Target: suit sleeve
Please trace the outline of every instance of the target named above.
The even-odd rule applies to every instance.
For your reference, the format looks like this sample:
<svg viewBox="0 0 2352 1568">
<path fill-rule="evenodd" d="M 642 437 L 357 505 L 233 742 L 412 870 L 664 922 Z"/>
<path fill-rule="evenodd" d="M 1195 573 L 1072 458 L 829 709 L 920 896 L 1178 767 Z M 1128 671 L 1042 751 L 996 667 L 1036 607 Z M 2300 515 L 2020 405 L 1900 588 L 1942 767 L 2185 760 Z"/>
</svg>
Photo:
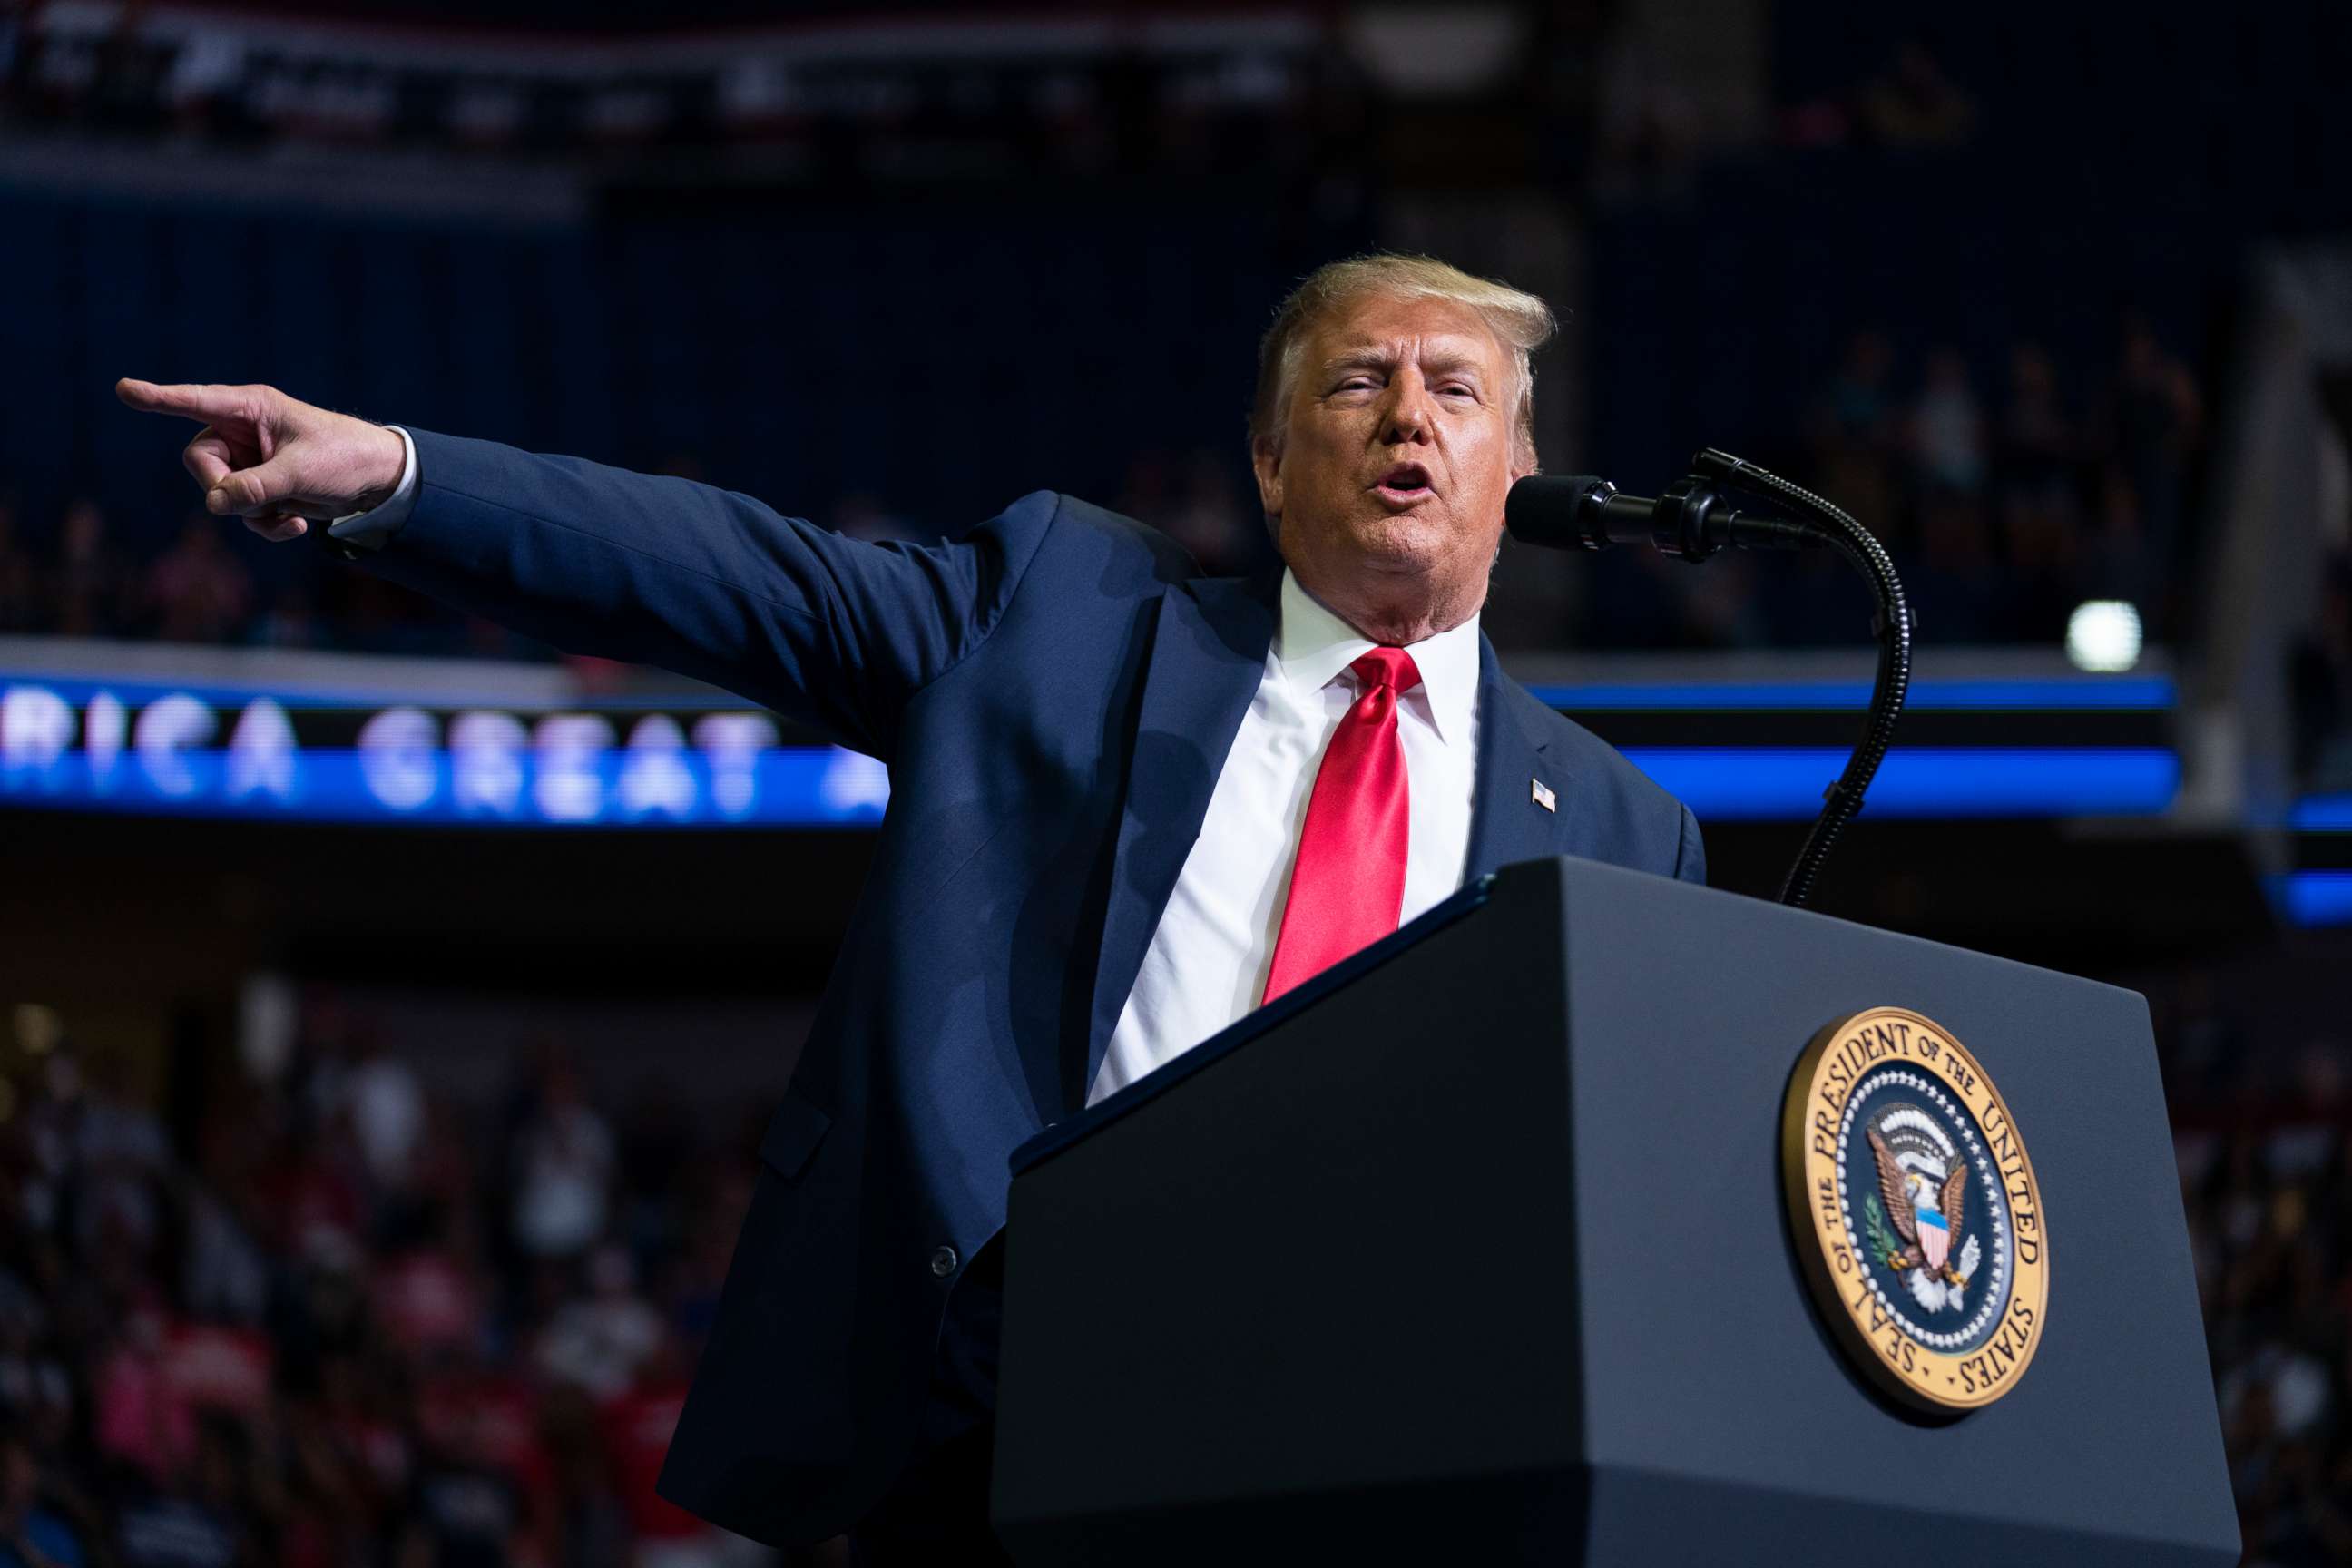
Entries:
<svg viewBox="0 0 2352 1568">
<path fill-rule="evenodd" d="M 709 486 L 411 428 L 419 469 L 414 508 L 383 550 L 352 556 L 373 573 L 567 650 L 660 666 L 709 681 L 822 730 L 840 743 L 888 760 L 907 701 L 978 647 L 995 626 L 1059 506 L 1052 492 L 1034 492 L 959 541 L 934 547 L 866 543 L 779 513 L 755 499 Z"/>
<path fill-rule="evenodd" d="M 1699 825 L 1686 805 L 1681 807 L 1680 836 L 1674 874 L 1677 879 L 1704 886 L 1706 880 L 1705 850 Z"/>
</svg>

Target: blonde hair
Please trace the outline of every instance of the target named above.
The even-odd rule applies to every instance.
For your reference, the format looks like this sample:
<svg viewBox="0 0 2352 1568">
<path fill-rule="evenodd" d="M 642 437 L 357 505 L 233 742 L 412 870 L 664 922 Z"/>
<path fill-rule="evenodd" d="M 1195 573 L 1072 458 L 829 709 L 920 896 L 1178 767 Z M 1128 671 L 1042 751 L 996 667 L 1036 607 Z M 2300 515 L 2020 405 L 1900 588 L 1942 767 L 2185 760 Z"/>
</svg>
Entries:
<svg viewBox="0 0 2352 1568">
<path fill-rule="evenodd" d="M 1281 451 L 1287 412 L 1310 331 L 1334 310 L 1369 296 L 1437 299 L 1457 303 L 1474 311 L 1511 354 L 1515 384 L 1515 455 L 1532 469 L 1536 462 L 1531 353 L 1549 340 L 1557 327 L 1552 310 L 1541 299 L 1495 279 L 1478 278 L 1425 254 L 1369 253 L 1328 263 L 1308 275 L 1281 304 L 1259 345 L 1257 381 L 1249 423 L 1252 456 L 1264 442 Z"/>
</svg>

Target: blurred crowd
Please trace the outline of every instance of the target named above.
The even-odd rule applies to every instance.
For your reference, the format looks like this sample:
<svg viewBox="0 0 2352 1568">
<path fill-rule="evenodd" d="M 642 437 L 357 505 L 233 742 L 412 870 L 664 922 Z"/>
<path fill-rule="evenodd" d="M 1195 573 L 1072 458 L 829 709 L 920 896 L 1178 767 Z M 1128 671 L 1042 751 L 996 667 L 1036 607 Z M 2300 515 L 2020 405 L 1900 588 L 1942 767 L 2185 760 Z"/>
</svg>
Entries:
<svg viewBox="0 0 2352 1568">
<path fill-rule="evenodd" d="M 68 1020 L 20 1005 L 0 1114 L 0 1568 L 215 1568 L 268 1563 L 299 1568 L 749 1568 L 776 1554 L 701 1525 L 652 1491 L 749 1194 L 757 1121 L 714 1128 L 649 1095 L 589 1092 L 588 1078 L 552 1039 L 523 1044 L 503 1097 L 468 1103 L 375 1040 L 365 1019 L 321 990 L 310 995 L 287 1060 L 204 1093 L 156 1080 L 113 1053 L 79 1048 Z M 2293 1568 L 2352 1560 L 2352 1038 L 2321 1031 L 2278 1048 L 2263 988 L 2190 965 L 2150 983 L 2214 1385 L 2251 1563 Z"/>
<path fill-rule="evenodd" d="M 159 533 L 151 526 L 120 533 L 100 503 L 86 494 L 70 499 L 58 517 L 28 529 L 16 501 L 0 490 L 0 632 L 219 645 L 338 648 L 394 653 L 467 653 L 518 658 L 527 650 L 496 628 L 468 626 L 455 616 L 354 573 L 324 571 L 298 541 L 291 560 L 264 556 L 236 522 L 193 510 L 173 532 Z"/>
<path fill-rule="evenodd" d="M 99 502 L 86 495 L 71 499 L 52 525 L 26 528 L 16 503 L 0 482 L 0 632 L 198 644 L 420 655 L 470 655 L 506 658 L 547 658 L 551 650 L 485 621 L 474 620 L 324 556 L 308 540 L 270 546 L 248 536 L 240 523 L 192 510 L 172 532 L 145 528 L 118 532 Z M 826 526 L 871 542 L 937 540 L 862 491 L 845 496 L 818 519 Z M 699 479 L 699 463 L 679 453 L 663 470 Z"/>
<path fill-rule="evenodd" d="M 660 188 L 666 148 L 700 184 L 743 151 L 783 190 L 877 190 L 903 177 L 964 192 L 1040 179 L 1074 195 L 1092 180 L 1368 220 L 1377 194 L 1503 186 L 1559 193 L 1581 209 L 1570 221 L 1593 235 L 1627 209 L 1676 210 L 1710 159 L 1728 151 L 1808 171 L 1821 153 L 1894 161 L 1856 166 L 1888 182 L 2002 153 L 2042 96 L 2018 88 L 2007 68 L 2056 52 L 1995 29 L 1961 26 L 1937 41 L 1855 25 L 1830 7 L 1789 6 L 1772 24 L 1782 45 L 1769 65 L 1717 28 L 1652 7 L 1508 5 L 1464 13 L 1449 48 L 1410 29 L 1313 11 L 1255 26 L 1162 17 L 1150 28 L 1099 30 L 1010 5 L 978 8 L 1006 29 L 992 47 L 909 12 L 873 23 L 888 47 L 868 47 L 835 27 L 834 7 L 698 0 L 670 20 L 772 25 L 673 38 L 654 65 L 597 29 L 629 31 L 646 20 L 613 5 L 562 8 L 579 33 L 485 70 L 468 51 L 501 49 L 436 3 L 396 7 L 413 47 L 383 48 L 376 21 L 394 7 L 347 2 L 290 33 L 239 9 L 171 14 L 38 4 L 0 17 L 0 133 L 248 148 L 400 149 L 428 155 L 423 167 L 576 155 Z M 1999 291 L 1957 316 L 1932 292 L 1883 313 L 1866 300 L 1841 362 L 1722 435 L 1885 535 L 1937 644 L 2057 644 L 2073 607 L 2090 597 L 2136 605 L 2153 638 L 2180 627 L 2179 567 L 2205 448 L 2208 401 L 2184 346 L 2132 316 L 2105 346 L 2062 345 L 1958 326 L 2009 309 Z M 88 472 L 0 477 L 0 629 L 414 653 L 533 652 L 488 626 L 467 625 L 361 575 L 289 565 L 198 515 L 168 538 L 165 518 L 106 517 Z M 1689 575 L 1655 560 L 1604 569 L 1591 602 L 1541 640 L 1588 647 L 1812 646 L 1862 636 L 1853 587 L 1838 562 L 1737 563 Z M 1163 449 L 1135 449 L 1114 492 L 1089 496 L 1166 529 L 1211 571 L 1245 570 L 1266 557 L 1239 446 L 1196 444 L 1204 419 Z M 867 537 L 923 539 L 870 494 L 772 496 Z M 2147 268 L 2099 270 L 2075 281 L 2179 301 Z M 1067 420 L 1095 450 L 1152 438 L 1148 421 L 1103 431 Z M 1635 450 L 1549 454 L 1559 470 L 1633 465 Z M 741 453 L 711 448 L 712 479 L 752 489 Z M 552 19 L 555 8 L 509 5 L 482 19 L 524 28 Z M 1648 356 L 1654 318 L 1578 327 L 1630 335 Z M 1112 489 L 1120 464 L 1051 482 Z M 959 519 L 1010 497 L 956 498 Z M 2036 288 L 2063 298 L 2067 279 L 2036 274 Z"/>
<path fill-rule="evenodd" d="M 2183 628 L 2190 574 L 2189 526 L 2206 453 L 2207 405 L 2198 377 L 2139 316 L 2122 321 L 2111 363 L 2063 362 L 2032 339 L 2014 340 L 1996 364 L 1984 365 L 1947 342 L 1905 355 L 1888 331 L 1872 327 L 1851 333 L 1833 374 L 1801 404 L 1801 425 L 1759 446 L 1790 453 L 1771 466 L 1857 517 L 1886 543 L 1911 599 L 1922 638 L 1938 645 L 2063 645 L 2073 610 L 2089 599 L 2131 604 L 2154 641 Z M 1868 627 L 1846 566 L 1825 554 L 1784 561 L 1719 560 L 1695 574 L 1661 557 L 1640 561 L 1645 580 L 1594 604 L 1589 636 L 1595 646 L 1797 647 L 1863 638 Z"/>
<path fill-rule="evenodd" d="M 284 1069 L 192 1097 L 182 1083 L 162 1091 L 116 1058 L 78 1050 L 68 1028 L 42 1008 L 17 1009 L 18 1068 L 0 1084 L 0 1568 L 212 1568 L 274 1563 L 294 1568 L 730 1568 L 776 1560 L 767 1550 L 710 1530 L 652 1492 L 750 1190 L 749 1144 L 639 1097 L 628 1107 L 591 1103 L 579 1075 L 551 1041 L 518 1052 L 519 1076 L 502 1105 L 463 1109 L 371 1037 L 331 997 L 315 997 Z"/>
<path fill-rule="evenodd" d="M 2352 1038 L 2336 1032 L 2302 1037 L 2282 1051 L 2264 994 L 2191 967 L 2152 994 L 2165 1060 L 2185 1205 L 2231 1479 L 2252 1568 L 2302 1568 L 2352 1561 Z"/>
<path fill-rule="evenodd" d="M 1927 627 L 1939 643 L 2059 643 L 2073 607 L 2087 599 L 2123 599 L 2166 626 L 2204 426 L 2204 402 L 2196 377 L 2140 318 L 2124 321 L 2111 366 L 2061 365 L 2032 341 L 2011 344 L 1994 393 L 1982 392 L 1967 358 L 1949 345 L 1928 348 L 1908 389 L 1896 387 L 1893 350 L 1880 332 L 1858 332 L 1807 430 L 1808 469 L 1818 487 L 1860 518 L 1879 520 Z"/>
<path fill-rule="evenodd" d="M 2197 377 L 2142 320 L 2126 320 L 2112 365 L 2062 364 L 2032 341 L 2013 342 L 1995 380 L 1951 345 L 1930 346 L 1908 367 L 1885 331 L 1854 332 L 1836 373 L 1803 406 L 1802 425 L 1783 437 L 1799 454 L 1782 471 L 1840 503 L 1883 535 L 1911 593 L 1924 635 L 1940 644 L 2061 644 L 2072 609 L 2088 598 L 2130 602 L 2158 637 L 2180 624 L 2186 525 L 2204 450 L 2205 403 Z M 74 499 L 57 520 L 21 519 L 0 489 L 0 631 L 367 651 L 529 656 L 524 644 L 290 545 L 272 553 L 224 521 L 193 511 L 174 534 L 132 549 L 120 541 L 95 500 Z M 1665 610 L 1639 595 L 1602 595 L 1580 625 L 1559 627 L 1559 638 L 1601 647 L 1807 646 L 1860 636 L 1852 584 L 1835 561 L 1811 561 L 1763 573 L 1724 563 L 1700 575 L 1645 562 Z M 1139 449 L 1111 505 L 1171 533 L 1211 573 L 1244 572 L 1268 560 L 1270 545 L 1240 451 Z M 866 492 L 842 496 L 819 520 L 856 538 L 920 542 L 938 536 Z M 698 476 L 698 461 L 680 453 L 667 471 Z"/>
<path fill-rule="evenodd" d="M 0 127 L 101 139 L 156 139 L 239 153 L 289 148 L 418 152 L 480 165 L 531 160 L 578 168 L 674 167 L 718 150 L 787 174 L 922 179 L 1200 166 L 1216 159 L 1312 160 L 1323 132 L 1339 51 L 1313 48 L 1321 30 L 1295 16 L 1255 26 L 1162 17 L 1153 28 L 1107 34 L 1095 18 L 1040 16 L 1019 5 L 965 6 L 983 16 L 856 15 L 803 0 L 698 0 L 664 9 L 508 0 L 490 9 L 416 0 L 289 7 L 299 28 L 262 7 L 106 8 L 35 0 L 0 12 Z M 986 26 L 992 9 L 995 33 L 963 34 L 956 20 Z M 664 47 L 632 47 L 650 32 Z"/>
<path fill-rule="evenodd" d="M 1784 475 L 1834 500 L 1878 533 L 1892 552 L 1925 636 L 1938 644 L 2061 645 L 2073 611 L 2087 599 L 2117 599 L 2134 605 L 2154 639 L 2182 627 L 2189 537 L 2206 447 L 2207 406 L 2198 376 L 2140 316 L 2121 321 L 2112 363 L 2063 363 L 2033 340 L 2013 341 L 1993 374 L 1949 343 L 1934 343 L 1907 360 L 1887 331 L 1871 327 L 1853 333 L 1833 375 L 1795 405 L 1797 422 L 1759 443 L 1791 452 L 1777 465 Z M 1814 646 L 1862 637 L 1867 619 L 1843 563 L 1822 556 L 1756 569 L 1731 558 L 1694 574 L 1664 556 L 1619 552 L 1612 576 L 1550 640 L 1580 647 Z M 1244 572 L 1267 560 L 1268 541 L 1245 468 L 1224 453 L 1200 448 L 1181 456 L 1149 449 L 1133 459 L 1117 509 L 1167 531 L 1210 572 Z"/>
</svg>

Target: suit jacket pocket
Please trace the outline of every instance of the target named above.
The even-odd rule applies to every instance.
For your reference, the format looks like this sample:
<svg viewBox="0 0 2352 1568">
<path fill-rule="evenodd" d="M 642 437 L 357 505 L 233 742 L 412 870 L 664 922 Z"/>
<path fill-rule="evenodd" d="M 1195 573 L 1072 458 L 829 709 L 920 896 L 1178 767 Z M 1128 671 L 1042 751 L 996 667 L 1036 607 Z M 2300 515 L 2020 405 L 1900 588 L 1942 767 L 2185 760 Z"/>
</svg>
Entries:
<svg viewBox="0 0 2352 1568">
<path fill-rule="evenodd" d="M 829 1114 L 788 1088 L 758 1150 L 761 1160 L 787 1180 L 797 1176 L 812 1156 L 831 1123 Z"/>
</svg>

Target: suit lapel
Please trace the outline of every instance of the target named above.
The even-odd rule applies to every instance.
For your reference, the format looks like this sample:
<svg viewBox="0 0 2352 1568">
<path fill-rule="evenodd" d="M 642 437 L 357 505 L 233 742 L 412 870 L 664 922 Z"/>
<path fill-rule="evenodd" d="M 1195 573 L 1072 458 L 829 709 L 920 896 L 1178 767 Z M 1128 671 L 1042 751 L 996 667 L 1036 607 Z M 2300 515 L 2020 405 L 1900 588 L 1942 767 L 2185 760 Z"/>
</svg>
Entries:
<svg viewBox="0 0 2352 1568">
<path fill-rule="evenodd" d="M 1129 767 L 1126 800 L 1116 847 L 1094 994 L 1084 1079 L 1066 1089 L 1072 1109 L 1082 1106 L 1186 858 L 1197 838 L 1213 791 L 1240 723 L 1258 689 L 1277 619 L 1279 575 L 1195 580 L 1160 596 Z"/>
<path fill-rule="evenodd" d="M 1474 880 L 1508 864 L 1572 852 L 1571 846 L 1584 837 L 1581 795 L 1559 763 L 1547 760 L 1548 740 L 1530 727 L 1523 706 L 1533 700 L 1502 674 L 1494 648 L 1481 634 L 1478 697 L 1478 755 L 1465 881 Z M 1553 792 L 1553 806 L 1548 810 L 1534 795 L 1538 783 Z"/>
</svg>

